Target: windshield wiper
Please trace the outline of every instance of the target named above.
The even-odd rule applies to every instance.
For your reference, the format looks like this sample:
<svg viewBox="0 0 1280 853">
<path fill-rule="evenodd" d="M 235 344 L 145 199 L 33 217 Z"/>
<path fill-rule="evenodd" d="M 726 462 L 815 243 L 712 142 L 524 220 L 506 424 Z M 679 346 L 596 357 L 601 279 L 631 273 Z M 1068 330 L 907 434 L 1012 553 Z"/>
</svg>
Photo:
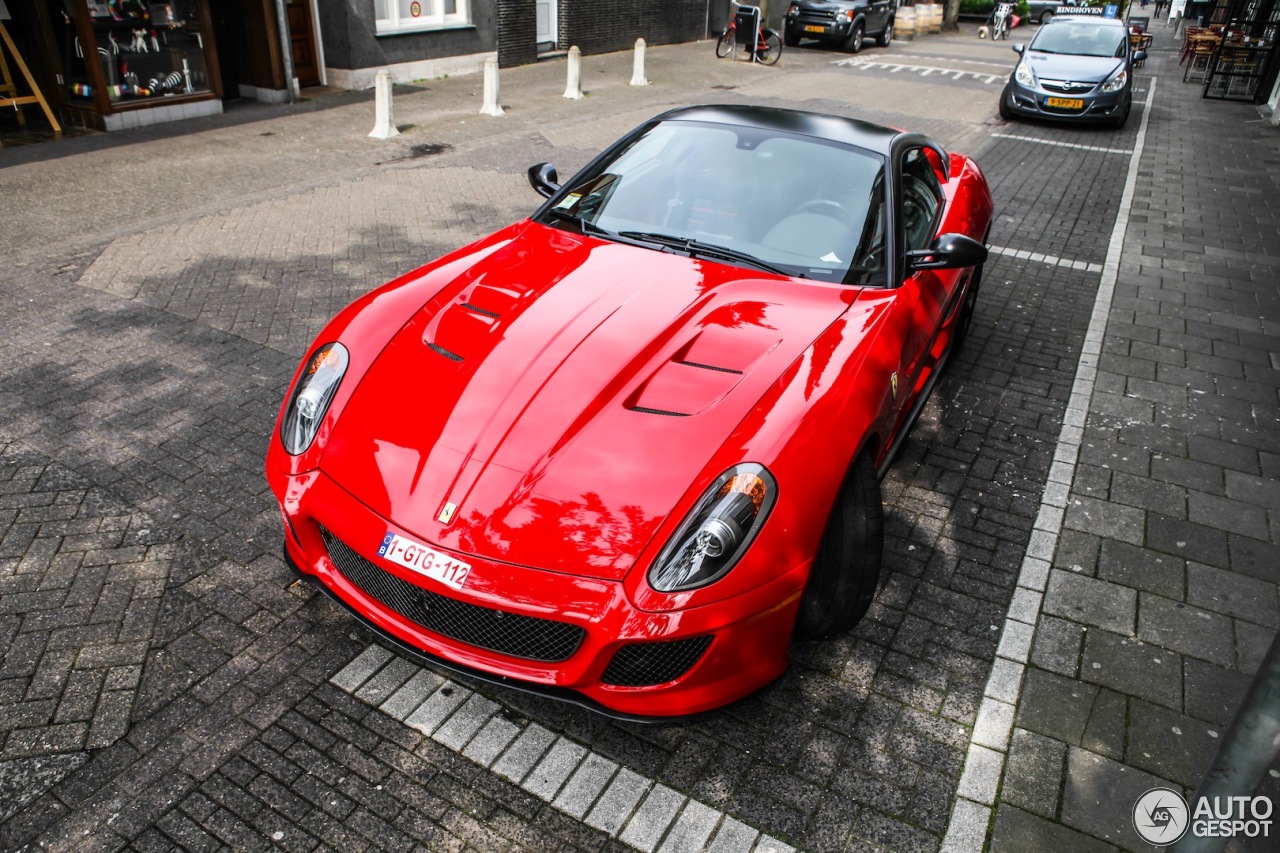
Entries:
<svg viewBox="0 0 1280 853">
<path fill-rule="evenodd" d="M 765 271 L 787 276 L 791 276 L 795 274 L 761 260 L 753 255 L 726 247 L 701 242 L 696 240 L 663 233 L 625 231 L 618 235 L 626 238 L 655 243 L 687 253 L 691 258 L 699 256 L 743 263 Z"/>
<path fill-rule="evenodd" d="M 579 233 L 598 237 L 623 244 L 639 246 L 645 246 L 645 242 L 629 233 L 619 233 L 604 228 L 581 217 L 563 210 L 553 208 L 547 211 L 545 215 L 577 227 Z"/>
<path fill-rule="evenodd" d="M 616 238 L 620 235 L 603 228 L 576 215 L 563 210 L 553 208 L 546 211 L 547 215 L 564 222 L 576 225 L 580 233 L 611 238 Z"/>
</svg>

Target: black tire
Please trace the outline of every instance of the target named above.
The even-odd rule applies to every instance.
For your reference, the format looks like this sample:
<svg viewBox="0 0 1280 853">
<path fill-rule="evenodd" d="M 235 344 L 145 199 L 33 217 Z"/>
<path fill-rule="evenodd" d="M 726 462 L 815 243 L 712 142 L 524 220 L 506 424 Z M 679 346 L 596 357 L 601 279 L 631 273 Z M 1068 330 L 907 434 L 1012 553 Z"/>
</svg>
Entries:
<svg viewBox="0 0 1280 853">
<path fill-rule="evenodd" d="M 734 47 L 735 36 L 732 30 L 726 29 L 717 41 L 715 48 L 715 53 L 718 58 L 723 58 L 731 53 Z"/>
<path fill-rule="evenodd" d="M 883 546 L 883 512 L 878 478 L 868 455 L 864 453 L 857 458 L 842 484 L 808 578 L 798 611 L 795 632 L 799 637 L 819 637 L 846 632 L 860 620 L 870 606 L 879 580 Z"/>
<path fill-rule="evenodd" d="M 854 26 L 852 31 L 844 43 L 844 49 L 848 52 L 854 54 L 859 53 L 863 46 L 864 42 L 864 24 L 859 20 Z"/>
<path fill-rule="evenodd" d="M 1117 117 L 1112 120 L 1112 124 L 1115 129 L 1120 129 L 1124 127 L 1128 120 L 1131 110 L 1131 105 L 1126 105 L 1124 111 Z"/>
<path fill-rule="evenodd" d="M 794 34 L 788 30 L 784 32 L 784 36 L 783 40 L 786 47 L 797 47 L 800 43 L 800 37 Z"/>
<path fill-rule="evenodd" d="M 961 312 L 957 319 L 957 324 L 950 347 L 953 351 L 963 346 L 967 338 L 972 321 L 980 288 L 983 269 L 983 265 L 979 265 L 974 270 Z"/>
<path fill-rule="evenodd" d="M 1039 24 L 1043 25 L 1047 24 L 1054 15 L 1054 12 L 1050 10 L 1045 10 L 1041 15 L 1039 19 Z"/>
<path fill-rule="evenodd" d="M 999 107 L 999 114 L 1001 118 L 1007 121 L 1014 120 L 1015 116 L 1010 108 L 1009 103 L 1011 96 L 1010 89 L 1007 84 L 1000 96 Z"/>
<path fill-rule="evenodd" d="M 894 22 L 891 17 L 886 24 L 884 29 L 877 38 L 877 45 L 881 47 L 889 47 L 893 38 L 893 30 Z"/>
<path fill-rule="evenodd" d="M 781 39 L 776 32 L 769 32 L 765 37 L 765 48 L 758 52 L 757 57 L 758 61 L 766 65 L 775 65 L 782 54 L 783 44 Z"/>
</svg>

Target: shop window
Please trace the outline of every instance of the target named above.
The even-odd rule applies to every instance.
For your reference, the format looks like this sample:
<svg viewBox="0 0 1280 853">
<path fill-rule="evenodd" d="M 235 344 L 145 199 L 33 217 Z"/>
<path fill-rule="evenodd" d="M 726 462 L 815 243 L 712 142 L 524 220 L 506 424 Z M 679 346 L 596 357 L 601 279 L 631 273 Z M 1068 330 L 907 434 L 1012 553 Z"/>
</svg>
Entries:
<svg viewBox="0 0 1280 853">
<path fill-rule="evenodd" d="M 381 35 L 465 26 L 470 25 L 469 0 L 375 0 L 376 32 Z"/>
<path fill-rule="evenodd" d="M 172 0 L 160 4 L 135 0 L 64 0 L 63 33 L 65 79 L 73 107 L 82 105 L 103 113 L 134 104 L 155 104 L 176 96 L 214 95 L 208 53 L 210 47 L 199 0 Z"/>
</svg>

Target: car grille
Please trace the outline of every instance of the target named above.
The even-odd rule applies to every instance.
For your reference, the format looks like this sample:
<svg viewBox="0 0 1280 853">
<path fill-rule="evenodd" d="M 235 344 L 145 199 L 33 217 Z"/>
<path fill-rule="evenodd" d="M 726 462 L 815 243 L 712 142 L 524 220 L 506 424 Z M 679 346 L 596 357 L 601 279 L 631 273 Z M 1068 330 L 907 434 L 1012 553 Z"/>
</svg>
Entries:
<svg viewBox="0 0 1280 853">
<path fill-rule="evenodd" d="M 1047 80 L 1042 79 L 1040 82 L 1042 87 L 1047 90 L 1065 94 L 1079 95 L 1092 91 L 1097 85 L 1096 83 L 1067 81 Z"/>
<path fill-rule="evenodd" d="M 711 641 L 710 635 L 682 640 L 624 645 L 617 651 L 602 677 L 603 683 L 618 686 L 646 686 L 666 683 L 682 676 L 703 656 Z"/>
<path fill-rule="evenodd" d="M 565 661 L 576 652 L 586 633 L 581 627 L 566 623 L 516 614 L 459 601 L 415 585 L 385 571 L 353 550 L 326 529 L 320 528 L 331 558 L 343 576 L 369 596 L 403 617 L 435 633 L 481 648 L 515 657 L 547 662 Z"/>
<path fill-rule="evenodd" d="M 836 18 L 836 11 L 830 10 L 802 9 L 799 14 L 800 17 L 807 20 L 814 20 L 826 22 L 834 21 Z"/>
</svg>

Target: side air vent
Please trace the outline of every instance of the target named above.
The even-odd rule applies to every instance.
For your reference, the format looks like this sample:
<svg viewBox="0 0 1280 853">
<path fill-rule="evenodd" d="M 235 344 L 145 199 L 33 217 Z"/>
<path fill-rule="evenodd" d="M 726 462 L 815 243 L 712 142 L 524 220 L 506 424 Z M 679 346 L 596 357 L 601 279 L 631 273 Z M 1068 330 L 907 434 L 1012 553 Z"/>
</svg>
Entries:
<svg viewBox="0 0 1280 853">
<path fill-rule="evenodd" d="M 708 635 L 684 640 L 628 644 L 618 650 L 602 677 L 603 683 L 619 686 L 646 686 L 662 684 L 682 677 L 698 662 L 709 646 L 712 638 Z"/>
<path fill-rule="evenodd" d="M 461 362 L 464 360 L 462 356 L 445 349 L 434 343 L 429 343 L 428 347 L 435 352 L 454 362 Z"/>
</svg>

